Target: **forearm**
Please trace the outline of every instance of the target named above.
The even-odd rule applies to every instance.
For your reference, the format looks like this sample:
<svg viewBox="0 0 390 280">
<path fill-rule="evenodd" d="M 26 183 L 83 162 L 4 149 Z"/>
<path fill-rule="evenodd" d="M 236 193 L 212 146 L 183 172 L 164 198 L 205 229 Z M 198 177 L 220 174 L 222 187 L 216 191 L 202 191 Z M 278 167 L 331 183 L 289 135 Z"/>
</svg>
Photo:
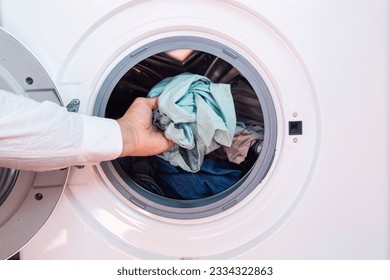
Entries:
<svg viewBox="0 0 390 280">
<path fill-rule="evenodd" d="M 66 109 L 50 102 L 39 103 L 25 98 L 15 96 L 3 91 L 0 96 L 0 166 L 12 168 L 33 170 L 40 171 L 60 168 L 71 165 L 95 164 L 101 161 L 114 159 L 122 153 L 122 136 L 118 123 L 114 120 L 81 115 L 67 112 Z"/>
</svg>

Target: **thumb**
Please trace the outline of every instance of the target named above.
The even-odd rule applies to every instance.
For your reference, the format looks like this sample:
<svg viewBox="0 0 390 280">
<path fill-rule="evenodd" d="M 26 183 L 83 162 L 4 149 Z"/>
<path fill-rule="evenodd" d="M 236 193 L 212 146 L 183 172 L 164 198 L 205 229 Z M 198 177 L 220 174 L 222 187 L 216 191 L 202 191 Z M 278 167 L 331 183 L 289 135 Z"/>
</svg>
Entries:
<svg viewBox="0 0 390 280">
<path fill-rule="evenodd" d="M 158 96 L 151 98 L 145 98 L 145 104 L 146 104 L 151 108 L 149 109 L 153 110 L 158 108 Z"/>
</svg>

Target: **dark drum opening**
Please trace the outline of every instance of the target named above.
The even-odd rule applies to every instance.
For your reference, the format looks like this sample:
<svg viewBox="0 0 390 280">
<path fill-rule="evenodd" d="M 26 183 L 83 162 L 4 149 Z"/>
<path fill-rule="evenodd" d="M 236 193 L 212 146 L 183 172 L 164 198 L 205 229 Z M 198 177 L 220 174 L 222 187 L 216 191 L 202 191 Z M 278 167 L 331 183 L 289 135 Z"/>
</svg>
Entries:
<svg viewBox="0 0 390 280">
<path fill-rule="evenodd" d="M 197 74 L 206 77 L 213 83 L 229 84 L 237 121 L 237 127 L 242 123 L 260 133 L 262 137 L 244 144 L 237 142 L 237 148 L 245 147 L 247 152 L 243 161 L 239 163 L 231 161 L 231 157 L 227 158 L 227 149 L 220 148 L 206 155 L 201 170 L 196 173 L 181 171 L 158 157 L 129 157 L 100 163 L 101 169 L 114 188 L 135 207 L 159 216 L 178 219 L 194 219 L 211 216 L 227 210 L 238 203 L 260 186 L 273 161 L 277 137 L 277 122 L 275 109 L 270 92 L 260 73 L 244 56 L 223 44 L 205 38 L 189 36 L 178 36 L 159 39 L 142 46 L 126 56 L 112 69 L 99 90 L 93 115 L 116 119 L 121 117 L 137 97 L 145 97 L 153 87 L 165 78 L 187 73 Z"/>
<path fill-rule="evenodd" d="M 114 88 L 108 101 L 105 113 L 105 117 L 116 119 L 121 117 L 137 97 L 146 97 L 151 88 L 165 78 L 175 76 L 185 72 L 204 76 L 208 78 L 214 83 L 222 83 L 230 85 L 235 107 L 237 121 L 263 128 L 264 122 L 261 106 L 255 92 L 247 80 L 241 75 L 239 71 L 230 64 L 220 58 L 205 52 L 185 49 L 157 53 L 143 60 L 130 69 L 119 81 Z M 149 157 L 131 157 L 118 159 L 113 166 L 128 177 L 136 184 L 132 184 L 135 191 L 141 189 L 155 195 L 172 199 L 186 200 L 201 199 L 212 196 L 227 190 L 245 176 L 255 163 L 262 146 L 262 139 L 253 142 L 244 161 L 238 164 L 228 160 L 222 147 L 206 156 L 201 171 L 194 174 L 182 170 L 178 167 L 171 166 L 163 160 L 155 156 Z"/>
</svg>

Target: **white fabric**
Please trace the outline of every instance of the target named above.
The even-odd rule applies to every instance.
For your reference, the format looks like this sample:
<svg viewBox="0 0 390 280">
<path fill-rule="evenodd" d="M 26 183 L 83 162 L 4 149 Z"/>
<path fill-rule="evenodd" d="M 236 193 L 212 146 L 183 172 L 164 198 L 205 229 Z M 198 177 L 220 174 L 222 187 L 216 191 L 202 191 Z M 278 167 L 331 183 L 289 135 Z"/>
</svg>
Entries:
<svg viewBox="0 0 390 280">
<path fill-rule="evenodd" d="M 0 90 L 0 167 L 4 167 L 37 171 L 57 169 L 72 165 L 87 165 L 96 164 L 102 161 L 114 159 L 119 156 L 122 150 L 122 137 L 119 125 L 115 120 L 83 115 L 75 113 L 70 113 L 63 107 L 48 101 L 40 103 L 30 99 Z"/>
</svg>

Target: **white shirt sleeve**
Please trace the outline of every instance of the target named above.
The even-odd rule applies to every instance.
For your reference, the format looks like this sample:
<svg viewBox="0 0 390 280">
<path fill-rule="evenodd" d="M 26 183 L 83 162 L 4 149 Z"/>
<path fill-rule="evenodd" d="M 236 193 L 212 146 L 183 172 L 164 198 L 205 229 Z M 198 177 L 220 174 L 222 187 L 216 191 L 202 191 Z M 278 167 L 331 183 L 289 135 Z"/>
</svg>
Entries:
<svg viewBox="0 0 390 280">
<path fill-rule="evenodd" d="M 0 90 L 0 167 L 4 167 L 37 171 L 57 169 L 73 165 L 87 165 L 96 164 L 102 161 L 116 159 L 122 151 L 122 134 L 118 123 L 114 120 L 68 112 L 65 108 L 48 101 L 40 103 L 30 99 Z"/>
</svg>

